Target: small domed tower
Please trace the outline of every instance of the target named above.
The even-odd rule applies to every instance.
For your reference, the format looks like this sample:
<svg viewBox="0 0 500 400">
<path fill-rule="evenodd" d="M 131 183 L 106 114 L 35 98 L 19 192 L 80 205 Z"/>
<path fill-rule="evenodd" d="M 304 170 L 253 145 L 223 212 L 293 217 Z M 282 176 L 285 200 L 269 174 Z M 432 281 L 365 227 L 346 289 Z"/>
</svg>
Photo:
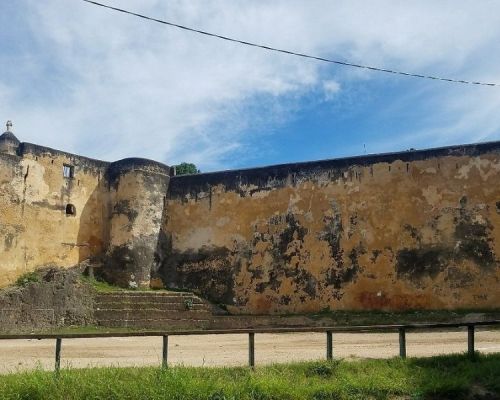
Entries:
<svg viewBox="0 0 500 400">
<path fill-rule="evenodd" d="M 4 153 L 14 155 L 16 155 L 20 142 L 16 137 L 11 131 L 12 125 L 12 121 L 7 121 L 6 125 L 7 129 L 0 137 L 0 153 Z"/>
</svg>

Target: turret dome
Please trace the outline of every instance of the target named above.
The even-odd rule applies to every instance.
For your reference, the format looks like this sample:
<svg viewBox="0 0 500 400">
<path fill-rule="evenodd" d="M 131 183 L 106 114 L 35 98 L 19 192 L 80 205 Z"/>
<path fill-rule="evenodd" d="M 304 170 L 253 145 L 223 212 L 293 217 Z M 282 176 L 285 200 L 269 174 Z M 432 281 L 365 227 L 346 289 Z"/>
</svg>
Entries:
<svg viewBox="0 0 500 400">
<path fill-rule="evenodd" d="M 11 131 L 12 124 L 11 121 L 7 121 L 7 129 L 0 137 L 0 152 L 15 155 L 19 146 L 20 142 L 17 138 Z"/>
</svg>

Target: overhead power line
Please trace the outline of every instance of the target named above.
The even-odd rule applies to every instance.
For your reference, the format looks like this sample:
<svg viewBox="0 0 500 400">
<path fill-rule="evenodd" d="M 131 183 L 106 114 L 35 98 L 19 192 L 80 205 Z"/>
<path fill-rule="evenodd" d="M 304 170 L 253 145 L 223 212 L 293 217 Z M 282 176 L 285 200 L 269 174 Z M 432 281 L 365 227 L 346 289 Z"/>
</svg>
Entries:
<svg viewBox="0 0 500 400">
<path fill-rule="evenodd" d="M 158 19 L 101 3 L 91 0 L 82 0 L 85 2 L 119 12 L 135 16 L 147 20 L 208 36 L 228 41 L 262 49 L 286 54 L 319 61 L 345 66 L 392 74 L 410 77 L 450 82 L 455 83 L 486 86 L 500 86 L 500 84 L 454 79 L 430 75 L 425 75 L 395 70 L 337 60 L 330 59 L 282 49 L 241 40 L 213 33 Z"/>
</svg>

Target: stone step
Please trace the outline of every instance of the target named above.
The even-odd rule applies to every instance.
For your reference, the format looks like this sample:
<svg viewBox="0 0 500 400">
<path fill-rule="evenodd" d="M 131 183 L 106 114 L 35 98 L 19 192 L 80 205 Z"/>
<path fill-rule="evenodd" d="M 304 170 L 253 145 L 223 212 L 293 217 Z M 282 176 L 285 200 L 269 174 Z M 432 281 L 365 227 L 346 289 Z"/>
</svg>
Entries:
<svg viewBox="0 0 500 400">
<path fill-rule="evenodd" d="M 203 302 L 195 299 L 191 300 L 177 299 L 172 298 L 167 301 L 164 299 L 159 299 L 159 300 L 152 298 L 143 298 L 139 300 L 130 299 L 110 298 L 105 299 L 96 299 L 95 303 L 101 305 L 118 303 L 125 304 L 152 304 L 150 303 L 168 305 L 170 304 L 175 305 L 181 305 L 185 306 L 189 304 L 194 305 L 210 305 L 210 303 Z"/>
<path fill-rule="evenodd" d="M 156 309 L 145 309 L 141 310 L 131 309 L 100 309 L 94 311 L 94 315 L 97 321 L 113 319 L 117 320 L 121 319 L 126 320 L 131 319 L 144 320 L 165 319 L 165 318 L 174 320 L 203 319 L 212 317 L 212 313 L 208 311 L 178 311 L 176 310 L 168 311 Z"/>
<path fill-rule="evenodd" d="M 208 304 L 208 302 L 202 300 L 194 296 L 131 296 L 125 295 L 121 296 L 117 295 L 100 295 L 96 297 L 96 303 L 101 303 L 99 304 L 108 303 L 118 302 L 125 303 L 148 303 L 152 302 L 159 303 L 181 303 L 190 302 L 193 304 Z"/>
<path fill-rule="evenodd" d="M 201 311 L 205 310 L 211 312 L 212 312 L 212 307 L 210 304 L 198 303 L 194 303 L 188 307 L 184 302 L 154 302 L 150 301 L 146 302 L 120 302 L 116 301 L 110 302 L 95 302 L 95 309 L 132 309 L 136 310 L 149 309 L 156 309 L 168 311 Z"/>
<path fill-rule="evenodd" d="M 207 319 L 192 319 L 176 320 L 165 318 L 160 319 L 108 319 L 99 321 L 99 326 L 114 328 L 127 328 L 150 329 L 201 329 L 205 329 L 211 325 L 211 321 Z"/>
<path fill-rule="evenodd" d="M 94 315 L 99 325 L 109 327 L 114 327 L 146 329 L 205 329 L 212 325 L 215 315 L 227 314 L 227 312 L 189 292 L 149 292 L 125 291 L 121 292 L 99 293 L 94 304 Z"/>
<path fill-rule="evenodd" d="M 198 297 L 191 292 L 185 292 L 155 291 L 112 291 L 110 292 L 97 294 L 97 297 L 117 296 L 120 297 L 133 297 L 137 298 L 144 297 Z"/>
</svg>

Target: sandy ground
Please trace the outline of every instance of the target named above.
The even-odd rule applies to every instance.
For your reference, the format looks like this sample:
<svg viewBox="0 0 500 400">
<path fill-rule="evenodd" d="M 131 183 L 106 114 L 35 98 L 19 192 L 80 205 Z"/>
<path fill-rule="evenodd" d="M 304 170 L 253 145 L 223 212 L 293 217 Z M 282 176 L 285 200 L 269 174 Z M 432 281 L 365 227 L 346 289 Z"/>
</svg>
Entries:
<svg viewBox="0 0 500 400">
<path fill-rule="evenodd" d="M 75 339 L 62 340 L 62 367 L 111 366 L 152 366 L 161 364 L 161 337 L 135 337 L 137 338 Z M 227 366 L 246 365 L 248 358 L 248 335 L 217 335 L 178 337 L 169 337 L 169 365 L 201 366 Z M 310 333 L 298 333 L 296 334 L 255 334 L 255 357 L 257 365 L 281 362 L 321 359 L 325 358 L 326 334 Z M 55 340 L 0 340 L 0 374 L 35 368 L 54 369 L 54 358 Z M 388 358 L 398 355 L 398 333 L 340 333 L 334 335 L 334 357 L 347 358 Z M 429 356 L 433 355 L 465 352 L 467 348 L 467 331 L 456 332 L 410 332 L 406 334 L 408 356 Z M 485 330 L 476 332 L 476 350 L 483 353 L 500 352 L 500 330 Z"/>
</svg>

